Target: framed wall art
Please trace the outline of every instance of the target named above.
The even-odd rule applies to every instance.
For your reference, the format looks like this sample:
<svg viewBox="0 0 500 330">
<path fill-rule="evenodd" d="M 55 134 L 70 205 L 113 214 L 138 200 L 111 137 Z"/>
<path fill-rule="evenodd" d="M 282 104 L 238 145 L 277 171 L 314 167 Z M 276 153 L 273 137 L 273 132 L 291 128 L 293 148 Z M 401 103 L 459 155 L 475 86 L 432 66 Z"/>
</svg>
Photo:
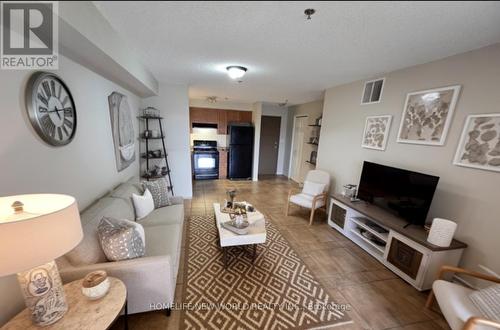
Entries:
<svg viewBox="0 0 500 330">
<path fill-rule="evenodd" d="M 112 136 L 113 136 L 116 165 L 118 172 L 122 171 L 132 164 L 135 160 L 135 135 L 130 106 L 129 105 L 126 96 L 117 92 L 113 92 L 108 98 L 111 121 Z"/>
<path fill-rule="evenodd" d="M 500 172 L 500 113 L 489 114 L 469 115 L 466 120 L 454 160 L 455 165 Z"/>
<path fill-rule="evenodd" d="M 368 116 L 366 119 L 362 142 L 362 147 L 371 149 L 380 150 L 385 150 L 388 138 L 392 117 L 391 115 L 381 115 L 379 116 Z"/>
<path fill-rule="evenodd" d="M 409 93 L 407 95 L 404 107 L 397 139 L 397 142 L 430 145 L 444 145 L 446 137 L 453 115 L 454 110 L 457 102 L 461 87 L 459 85 L 446 87 Z"/>
</svg>

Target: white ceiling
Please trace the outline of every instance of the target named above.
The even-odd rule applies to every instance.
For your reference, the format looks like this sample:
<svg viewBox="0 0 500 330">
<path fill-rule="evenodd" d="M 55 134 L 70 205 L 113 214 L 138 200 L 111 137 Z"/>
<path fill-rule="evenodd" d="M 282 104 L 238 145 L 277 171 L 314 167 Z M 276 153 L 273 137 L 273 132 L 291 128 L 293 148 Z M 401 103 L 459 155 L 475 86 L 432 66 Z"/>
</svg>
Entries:
<svg viewBox="0 0 500 330">
<path fill-rule="evenodd" d="M 241 2 L 192 2 L 96 1 L 95 4 L 116 30 L 128 41 L 159 81 L 190 85 L 190 98 L 204 98 L 211 95 L 246 102 L 264 101 L 281 102 L 287 99 L 293 104 L 319 99 L 326 88 L 445 57 L 500 42 L 500 2 Z M 226 65 L 243 65 L 249 69 L 242 83 L 231 81 L 223 71 Z M 310 6 L 318 11 L 310 21 L 306 20 L 303 11 Z"/>
</svg>

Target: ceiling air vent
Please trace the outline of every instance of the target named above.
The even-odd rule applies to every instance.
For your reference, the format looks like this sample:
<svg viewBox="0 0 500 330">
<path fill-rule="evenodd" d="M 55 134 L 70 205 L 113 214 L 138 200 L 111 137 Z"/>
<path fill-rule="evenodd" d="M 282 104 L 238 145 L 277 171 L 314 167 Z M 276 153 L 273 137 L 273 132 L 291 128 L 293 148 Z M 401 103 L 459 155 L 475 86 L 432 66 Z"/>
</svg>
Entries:
<svg viewBox="0 0 500 330">
<path fill-rule="evenodd" d="M 369 80 L 371 81 L 366 81 L 364 85 L 363 94 L 361 102 L 361 104 L 369 104 L 376 103 L 380 102 L 382 95 L 383 87 L 385 80 L 385 78 L 379 78 L 381 79 Z"/>
</svg>

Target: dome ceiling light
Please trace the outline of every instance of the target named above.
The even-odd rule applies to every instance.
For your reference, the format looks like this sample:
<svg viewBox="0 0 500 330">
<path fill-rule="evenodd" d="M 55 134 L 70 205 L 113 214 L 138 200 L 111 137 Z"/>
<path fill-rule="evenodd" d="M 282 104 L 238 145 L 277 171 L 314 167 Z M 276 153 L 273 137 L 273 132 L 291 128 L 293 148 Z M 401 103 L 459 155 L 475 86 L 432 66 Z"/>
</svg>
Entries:
<svg viewBox="0 0 500 330">
<path fill-rule="evenodd" d="M 228 74 L 231 79 L 238 80 L 242 78 L 245 74 L 247 72 L 247 68 L 242 66 L 228 66 L 226 69 Z"/>
</svg>

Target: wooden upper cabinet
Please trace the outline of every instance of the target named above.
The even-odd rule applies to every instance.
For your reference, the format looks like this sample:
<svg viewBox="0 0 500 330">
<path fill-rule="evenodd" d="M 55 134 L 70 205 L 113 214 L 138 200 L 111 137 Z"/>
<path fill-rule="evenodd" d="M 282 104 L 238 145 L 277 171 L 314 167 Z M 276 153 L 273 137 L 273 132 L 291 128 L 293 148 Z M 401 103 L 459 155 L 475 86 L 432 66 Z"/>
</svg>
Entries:
<svg viewBox="0 0 500 330">
<path fill-rule="evenodd" d="M 228 110 L 226 110 L 226 119 L 227 125 L 232 124 L 230 123 L 235 123 L 239 122 L 239 115 L 240 111 Z"/>
<path fill-rule="evenodd" d="M 227 124 L 232 123 L 243 123 L 241 122 L 251 123 L 252 121 L 252 112 L 250 111 L 245 111 L 227 110 L 226 114 L 226 118 Z"/>
<path fill-rule="evenodd" d="M 191 123 L 197 123 L 214 124 L 218 124 L 219 119 L 218 110 L 216 109 L 200 108 L 196 108 L 192 107 L 191 109 L 190 107 L 190 119 Z"/>
<path fill-rule="evenodd" d="M 251 123 L 252 121 L 252 112 L 250 111 L 238 111 L 240 112 L 239 117 L 239 122 L 247 122 Z"/>
<path fill-rule="evenodd" d="M 216 124 L 218 129 L 218 133 L 223 135 L 228 134 L 227 130 L 227 126 L 231 123 L 242 123 L 240 122 L 251 123 L 252 121 L 252 111 L 245 111 L 229 110 L 206 108 L 202 108 L 190 107 L 190 119 L 191 131 L 194 123 L 205 124 Z"/>
<path fill-rule="evenodd" d="M 222 109 L 218 110 L 218 134 L 222 134 L 223 135 L 227 134 L 227 111 L 225 110 Z"/>
</svg>

